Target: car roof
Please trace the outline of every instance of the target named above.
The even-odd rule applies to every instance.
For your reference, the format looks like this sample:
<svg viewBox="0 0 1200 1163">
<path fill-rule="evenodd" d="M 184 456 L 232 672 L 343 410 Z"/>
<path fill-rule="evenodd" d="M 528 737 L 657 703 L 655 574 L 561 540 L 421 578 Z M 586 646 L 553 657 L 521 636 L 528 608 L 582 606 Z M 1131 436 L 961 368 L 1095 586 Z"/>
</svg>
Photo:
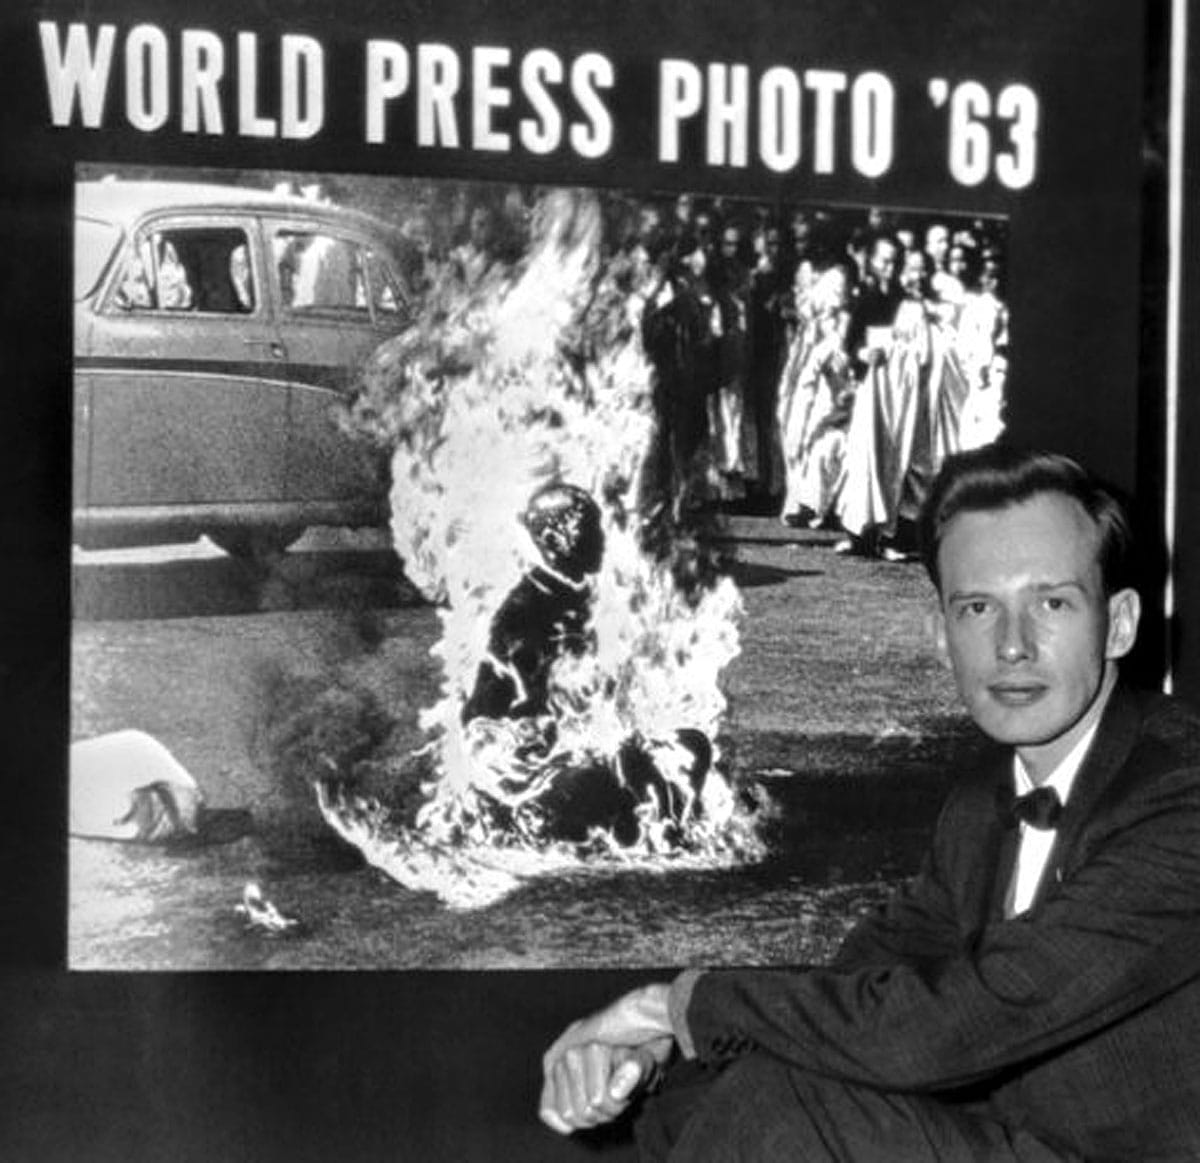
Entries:
<svg viewBox="0 0 1200 1163">
<path fill-rule="evenodd" d="M 105 178 L 78 182 L 75 189 L 75 214 L 128 228 L 145 214 L 156 211 L 203 209 L 303 211 L 305 215 L 334 221 L 350 219 L 389 235 L 393 228 L 369 215 L 327 202 L 276 190 L 216 183 Z"/>
</svg>

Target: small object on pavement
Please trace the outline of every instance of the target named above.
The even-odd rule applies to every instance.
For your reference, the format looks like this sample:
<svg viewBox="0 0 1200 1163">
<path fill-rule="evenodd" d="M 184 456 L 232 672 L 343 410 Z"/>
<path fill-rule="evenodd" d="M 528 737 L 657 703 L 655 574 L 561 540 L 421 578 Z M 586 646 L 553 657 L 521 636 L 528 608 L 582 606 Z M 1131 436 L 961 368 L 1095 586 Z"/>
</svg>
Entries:
<svg viewBox="0 0 1200 1163">
<path fill-rule="evenodd" d="M 279 911 L 275 904 L 266 898 L 257 882 L 250 881 L 245 885 L 241 901 L 236 907 L 236 911 L 246 918 L 248 926 L 262 928 L 274 933 L 288 932 L 298 927 L 300 923 L 298 918 L 288 916 Z"/>
</svg>

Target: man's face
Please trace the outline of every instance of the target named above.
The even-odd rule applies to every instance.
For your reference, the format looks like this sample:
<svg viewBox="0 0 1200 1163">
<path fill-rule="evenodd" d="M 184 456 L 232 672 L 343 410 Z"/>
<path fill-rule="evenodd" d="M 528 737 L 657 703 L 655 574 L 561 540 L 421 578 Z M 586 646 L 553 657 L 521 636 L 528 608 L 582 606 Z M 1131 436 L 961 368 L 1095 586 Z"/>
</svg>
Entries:
<svg viewBox="0 0 1200 1163">
<path fill-rule="evenodd" d="M 888 240 L 878 240 L 875 245 L 871 254 L 870 264 L 872 272 L 881 285 L 885 286 L 890 283 L 895 269 L 896 253 L 896 247 Z"/>
<path fill-rule="evenodd" d="M 922 294 L 924 281 L 926 274 L 926 262 L 925 257 L 921 252 L 913 251 L 906 256 L 900 276 L 900 285 L 904 292 L 911 297 L 918 297 Z"/>
<path fill-rule="evenodd" d="M 942 225 L 933 225 L 928 229 L 926 236 L 925 249 L 935 264 L 940 265 L 945 259 L 948 252 L 950 240 L 947 228 Z"/>
<path fill-rule="evenodd" d="M 403 236 L 415 245 L 418 251 L 423 254 L 427 254 L 432 247 L 432 231 L 430 223 L 426 217 L 418 215 L 408 220 L 403 229 Z"/>
<path fill-rule="evenodd" d="M 643 241 L 653 238 L 659 231 L 661 223 L 661 217 L 657 209 L 650 207 L 643 207 L 640 211 L 638 225 L 638 236 Z"/>
<path fill-rule="evenodd" d="M 481 207 L 476 209 L 473 213 L 470 222 L 470 237 L 473 244 L 481 248 L 486 247 L 491 240 L 491 215 L 487 210 Z"/>
<path fill-rule="evenodd" d="M 1016 746 L 1035 781 L 1047 776 L 1097 717 L 1116 675 L 1115 662 L 1133 647 L 1140 608 L 1136 593 L 1130 589 L 1105 597 L 1098 557 L 1100 532 L 1075 499 L 1049 492 L 1000 510 L 959 513 L 945 527 L 939 551 L 942 609 L 947 647 L 960 695 L 977 726 L 997 741 Z"/>
<path fill-rule="evenodd" d="M 846 306 L 848 295 L 847 281 L 845 271 L 838 267 L 833 267 L 822 275 L 817 285 L 819 302 L 822 309 L 833 311 L 840 310 Z"/>
</svg>

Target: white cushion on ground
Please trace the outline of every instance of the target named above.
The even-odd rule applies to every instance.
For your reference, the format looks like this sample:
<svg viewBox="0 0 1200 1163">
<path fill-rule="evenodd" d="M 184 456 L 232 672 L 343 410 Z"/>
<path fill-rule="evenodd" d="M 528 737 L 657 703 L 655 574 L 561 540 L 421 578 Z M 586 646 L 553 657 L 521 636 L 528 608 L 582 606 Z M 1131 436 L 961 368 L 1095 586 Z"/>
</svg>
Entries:
<svg viewBox="0 0 1200 1163">
<path fill-rule="evenodd" d="M 203 797 L 195 780 L 160 741 L 140 730 L 127 729 L 71 744 L 70 751 L 70 831 L 73 835 L 122 840 L 158 841 L 195 833 Z M 162 798 L 169 796 L 176 809 L 175 814 L 163 808 Z"/>
</svg>

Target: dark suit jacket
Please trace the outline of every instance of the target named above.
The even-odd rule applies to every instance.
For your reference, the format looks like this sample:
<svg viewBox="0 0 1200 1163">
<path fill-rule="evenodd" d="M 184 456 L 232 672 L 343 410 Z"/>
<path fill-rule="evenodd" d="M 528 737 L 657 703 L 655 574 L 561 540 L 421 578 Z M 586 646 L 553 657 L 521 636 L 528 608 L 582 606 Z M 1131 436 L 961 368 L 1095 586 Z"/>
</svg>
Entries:
<svg viewBox="0 0 1200 1163">
<path fill-rule="evenodd" d="M 751 1044 L 798 1067 L 889 1090 L 937 1093 L 952 1101 L 979 1103 L 994 1117 L 1093 1160 L 1200 1160 L 1200 718 L 1175 700 L 1117 689 L 1111 700 L 1061 819 L 1055 846 L 1031 910 L 1007 921 L 1000 907 L 1014 861 L 1016 832 L 1001 824 L 995 806 L 996 787 L 1011 778 L 1011 753 L 956 786 L 940 816 L 931 851 L 916 879 L 881 913 L 858 925 L 832 965 L 818 969 L 707 971 L 695 981 L 685 1008 L 690 1039 L 700 1057 L 721 1057 L 731 1044 Z"/>
</svg>

